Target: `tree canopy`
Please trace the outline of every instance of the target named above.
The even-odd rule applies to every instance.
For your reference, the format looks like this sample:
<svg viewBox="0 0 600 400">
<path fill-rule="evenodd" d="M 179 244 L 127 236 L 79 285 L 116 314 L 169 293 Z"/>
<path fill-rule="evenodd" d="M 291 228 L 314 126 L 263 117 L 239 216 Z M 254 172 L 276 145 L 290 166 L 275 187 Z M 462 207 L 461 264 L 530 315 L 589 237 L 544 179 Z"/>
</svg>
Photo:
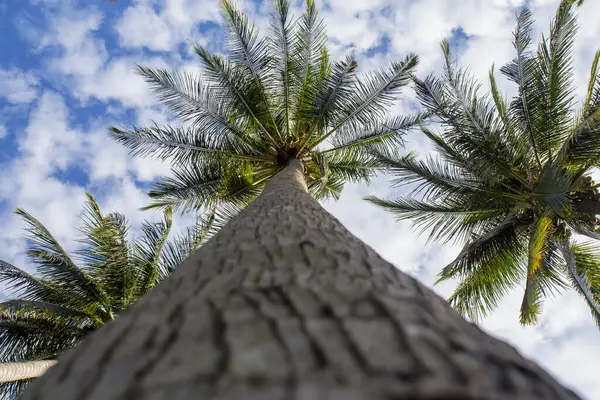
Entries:
<svg viewBox="0 0 600 400">
<path fill-rule="evenodd" d="M 154 200 L 150 206 L 185 211 L 196 210 L 208 205 L 228 204 L 234 207 L 246 204 L 260 193 L 267 182 L 294 158 L 303 161 L 306 181 L 310 194 L 316 198 L 339 197 L 344 183 L 366 181 L 382 166 L 371 153 L 372 149 L 388 150 L 402 142 L 402 134 L 419 123 L 420 115 L 389 117 L 389 109 L 411 77 L 419 58 L 411 53 L 404 60 L 391 62 L 387 68 L 359 75 L 357 59 L 352 53 L 339 61 L 332 61 L 328 50 L 325 28 L 313 0 L 307 0 L 303 14 L 296 18 L 291 15 L 289 0 L 275 0 L 269 33 L 263 37 L 244 13 L 227 0 L 221 2 L 226 31 L 226 55 L 215 54 L 199 44 L 194 48 L 202 67 L 202 74 L 198 76 L 186 71 L 170 71 L 139 66 L 138 71 L 153 87 L 161 102 L 184 123 L 184 127 L 156 126 L 112 129 L 111 136 L 130 149 L 134 155 L 151 156 L 172 162 L 173 175 L 160 179 L 148 194 Z"/>
</svg>

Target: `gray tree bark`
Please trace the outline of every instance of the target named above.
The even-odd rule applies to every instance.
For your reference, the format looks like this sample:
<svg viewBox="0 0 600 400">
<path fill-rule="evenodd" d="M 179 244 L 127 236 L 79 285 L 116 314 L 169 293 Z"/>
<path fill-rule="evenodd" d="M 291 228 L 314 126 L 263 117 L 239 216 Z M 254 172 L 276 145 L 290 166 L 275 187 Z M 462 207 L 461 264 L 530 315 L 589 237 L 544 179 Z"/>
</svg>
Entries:
<svg viewBox="0 0 600 400">
<path fill-rule="evenodd" d="M 309 400 L 418 399 L 578 399 L 532 362 L 523 358 L 514 348 L 490 336 L 455 313 L 445 301 L 407 275 L 392 266 L 354 236 L 307 194 L 300 162 L 295 160 L 271 181 L 261 196 L 218 234 L 179 267 L 172 276 L 115 321 L 105 325 L 59 359 L 59 364 L 30 386 L 23 399 L 92 399 L 218 399 L 222 400 L 283 399 Z"/>
<path fill-rule="evenodd" d="M 0 383 L 12 382 L 22 380 L 30 379 L 39 377 L 45 373 L 48 369 L 56 364 L 56 361 L 52 360 L 42 361 L 15 362 L 9 363 L 0 363 Z"/>
</svg>

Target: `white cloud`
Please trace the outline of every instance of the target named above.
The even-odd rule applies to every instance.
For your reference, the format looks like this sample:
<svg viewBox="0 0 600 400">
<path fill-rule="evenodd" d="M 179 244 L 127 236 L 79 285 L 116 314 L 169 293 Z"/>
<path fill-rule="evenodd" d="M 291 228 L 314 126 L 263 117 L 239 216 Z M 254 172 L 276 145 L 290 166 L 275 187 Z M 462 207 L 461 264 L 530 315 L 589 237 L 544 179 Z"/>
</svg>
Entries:
<svg viewBox="0 0 600 400">
<path fill-rule="evenodd" d="M 0 124 L 0 140 L 4 139 L 8 134 L 6 127 L 2 124 Z"/>
<path fill-rule="evenodd" d="M 166 22 L 158 16 L 152 8 L 147 5 L 141 4 L 134 7 L 129 7 L 125 12 L 122 18 L 118 23 L 117 28 L 123 44 L 128 47 L 146 47 L 151 50 L 164 51 L 170 50 L 174 44 L 175 39 Z"/>
<path fill-rule="evenodd" d="M 156 51 L 173 51 L 180 42 L 192 43 L 197 42 L 205 42 L 207 38 L 195 29 L 195 25 L 203 21 L 212 21 L 221 17 L 218 12 L 218 3 L 211 0 L 167 0 L 158 5 L 142 2 L 128 7 L 116 25 L 122 46 L 126 48 L 145 48 Z"/>
<path fill-rule="evenodd" d="M 4 98 L 10 103 L 15 104 L 30 103 L 37 95 L 38 78 L 34 74 L 13 68 L 11 69 L 0 69 L 0 97 Z"/>
</svg>

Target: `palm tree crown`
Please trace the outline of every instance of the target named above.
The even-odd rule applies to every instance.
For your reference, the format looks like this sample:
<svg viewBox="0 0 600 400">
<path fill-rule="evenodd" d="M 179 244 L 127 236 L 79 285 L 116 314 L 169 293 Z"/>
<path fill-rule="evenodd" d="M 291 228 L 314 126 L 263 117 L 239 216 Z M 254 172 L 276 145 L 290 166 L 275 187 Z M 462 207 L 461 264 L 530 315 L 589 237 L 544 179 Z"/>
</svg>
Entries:
<svg viewBox="0 0 600 400">
<path fill-rule="evenodd" d="M 431 238 L 464 241 L 466 245 L 455 260 L 440 272 L 440 281 L 459 277 L 460 283 L 449 301 L 460 312 L 476 320 L 495 308 L 502 297 L 520 283 L 526 286 L 519 317 L 522 324 L 531 324 L 537 321 L 544 297 L 570 284 L 583 295 L 596 321 L 600 324 L 600 254 L 592 243 L 574 241 L 574 233 L 598 239 L 600 204 L 598 193 L 590 174 L 600 161 L 600 75 L 598 70 L 599 52 L 595 57 L 583 106 L 578 113 L 572 112 L 574 99 L 572 49 L 576 30 L 573 0 L 561 3 L 551 27 L 549 38 L 543 38 L 535 53 L 529 50 L 532 16 L 526 9 L 520 13 L 514 36 L 516 58 L 500 71 L 518 87 L 518 94 L 508 104 L 498 91 L 492 70 L 490 74 L 491 96 L 480 96 L 478 85 L 465 70 L 458 69 L 452 61 L 447 41 L 442 44 L 446 61 L 443 76 L 415 80 L 418 96 L 424 108 L 438 119 L 442 128 L 439 134 L 425 128 L 421 129 L 435 147 L 436 155 L 420 161 L 411 155 L 402 158 L 380 157 L 398 177 L 398 183 L 417 185 L 412 197 L 395 200 L 369 199 L 403 218 L 411 218 L 418 227 L 431 229 Z"/>
<path fill-rule="evenodd" d="M 212 233 L 213 221 L 212 217 L 199 218 L 194 226 L 171 240 L 167 240 L 172 226 L 171 210 L 167 208 L 161 222 L 155 223 L 143 222 L 141 229 L 143 234 L 138 240 L 127 241 L 128 224 L 124 215 L 117 213 L 103 215 L 95 199 L 88 193 L 82 220 L 82 248 L 75 253 L 75 257 L 80 263 L 76 264 L 46 228 L 35 218 L 19 208 L 15 211 L 27 223 L 27 257 L 36 268 L 36 274 L 31 274 L 0 259 L 0 283 L 5 283 L 13 299 L 0 303 L 0 362 L 10 362 L 54 359 L 59 352 L 74 345 L 88 333 L 100 327 L 147 293 L 161 281 Z M 11 396 L 18 392 L 25 382 L 11 382 L 0 385 L 1 395 Z"/>
<path fill-rule="evenodd" d="M 259 194 L 267 181 L 285 167 L 292 157 L 304 163 L 304 174 L 309 191 L 315 198 L 338 197 L 345 182 L 367 181 L 381 165 L 369 152 L 375 148 L 384 149 L 401 141 L 401 134 L 416 124 L 420 117 L 387 117 L 387 110 L 407 83 L 417 63 L 417 56 L 412 54 L 402 61 L 391 63 L 388 68 L 358 77 L 356 57 L 349 55 L 342 61 L 332 62 L 328 53 L 324 25 L 318 14 L 313 0 L 307 0 L 303 14 L 297 18 L 291 17 L 289 0 L 276 0 L 268 37 L 262 37 L 244 14 L 227 0 L 222 0 L 222 10 L 226 20 L 227 42 L 227 56 L 213 54 L 198 44 L 195 49 L 204 70 L 201 77 L 189 73 L 139 67 L 138 72 L 151 84 L 163 103 L 187 124 L 184 128 L 165 126 L 125 129 L 113 128 L 110 135 L 138 155 L 149 155 L 173 161 L 173 177 L 160 179 L 149 193 L 154 200 L 150 207 L 165 207 L 169 205 L 184 211 L 197 209 L 208 204 L 245 204 Z"/>
</svg>

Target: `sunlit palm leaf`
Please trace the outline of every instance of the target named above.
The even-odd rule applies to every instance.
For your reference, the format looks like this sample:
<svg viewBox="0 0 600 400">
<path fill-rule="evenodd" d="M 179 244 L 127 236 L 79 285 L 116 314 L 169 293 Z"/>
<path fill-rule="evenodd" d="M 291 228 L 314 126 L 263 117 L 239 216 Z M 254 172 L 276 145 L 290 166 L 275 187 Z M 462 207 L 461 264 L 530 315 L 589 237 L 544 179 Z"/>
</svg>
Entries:
<svg viewBox="0 0 600 400">
<path fill-rule="evenodd" d="M 463 277 L 455 290 L 448 300 L 455 310 L 462 315 L 467 316 L 472 322 L 478 322 L 496 309 L 501 299 L 513 291 L 520 281 L 524 274 L 521 267 L 521 261 L 513 251 L 505 251 L 497 254 L 486 262 L 479 265 Z"/>
<path fill-rule="evenodd" d="M 543 263 L 549 251 L 549 242 L 551 235 L 551 217 L 544 216 L 537 219 L 531 230 L 528 247 L 527 273 L 524 298 L 521 305 L 520 318 L 520 323 L 526 325 L 535 324 L 541 311 L 542 302 L 543 298 L 540 283 L 543 277 Z"/>
</svg>

